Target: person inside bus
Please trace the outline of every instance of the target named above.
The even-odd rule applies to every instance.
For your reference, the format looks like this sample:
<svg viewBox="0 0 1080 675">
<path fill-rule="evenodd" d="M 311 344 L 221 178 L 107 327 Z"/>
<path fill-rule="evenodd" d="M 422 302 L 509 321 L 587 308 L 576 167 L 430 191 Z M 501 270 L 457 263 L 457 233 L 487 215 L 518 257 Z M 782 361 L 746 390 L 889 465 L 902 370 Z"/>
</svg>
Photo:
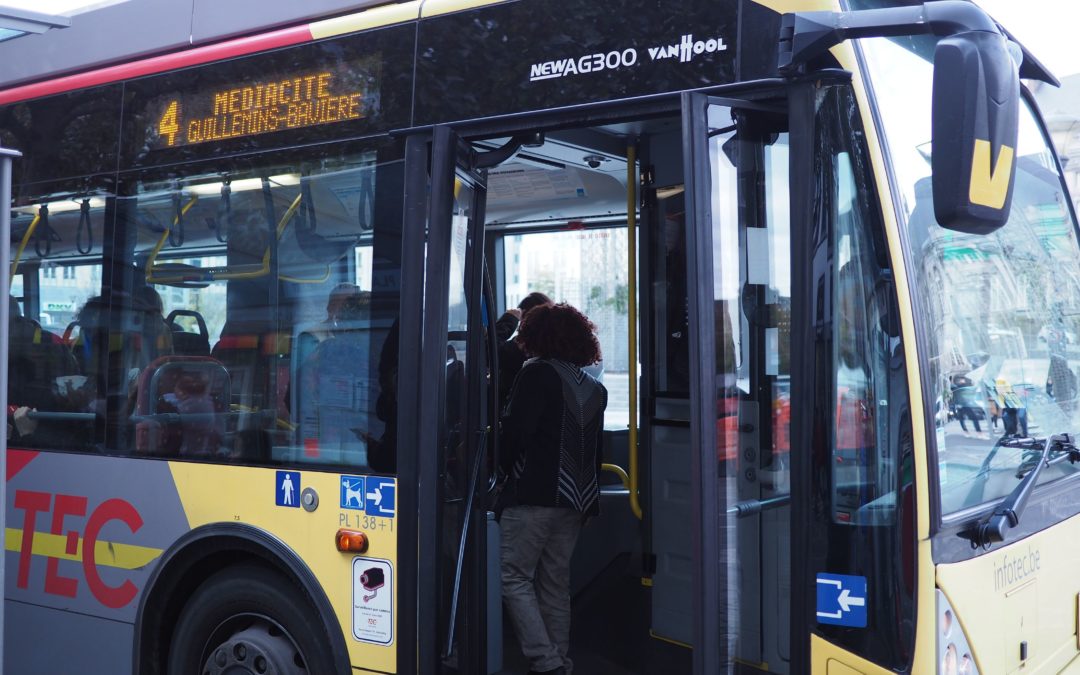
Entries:
<svg viewBox="0 0 1080 675">
<path fill-rule="evenodd" d="M 173 354 L 172 331 L 164 318 L 164 306 L 161 296 L 152 286 L 145 285 L 137 287 L 133 295 L 133 310 L 139 314 L 141 321 L 140 338 L 137 342 L 140 349 L 144 353 L 141 360 L 147 365 L 159 356 Z"/>
<path fill-rule="evenodd" d="M 514 383 L 503 422 L 504 450 L 499 462 L 505 479 L 500 497 L 502 537 L 501 552 L 501 577 L 504 602 L 532 675 L 547 673 L 569 675 L 573 667 L 568 654 L 571 616 L 570 587 L 570 559 L 585 519 L 599 513 L 598 478 L 602 460 L 603 417 L 607 403 L 607 389 L 582 369 L 599 361 L 602 355 L 593 323 L 570 304 L 545 304 L 530 309 L 523 317 L 515 339 L 527 358 Z"/>
<path fill-rule="evenodd" d="M 205 374 L 197 372 L 184 372 L 176 378 L 172 391 L 162 397 L 164 402 L 181 415 L 181 439 L 178 454 L 184 457 L 207 457 L 216 454 L 224 432 L 222 419 L 218 415 L 209 390 L 209 379 Z"/>
<path fill-rule="evenodd" d="M 350 300 L 362 296 L 362 292 L 357 284 L 349 283 L 341 283 L 334 288 L 328 296 L 326 308 L 326 318 L 318 325 L 301 333 L 298 337 L 298 359 L 301 364 L 311 355 L 320 343 L 332 337 L 336 326 L 341 319 L 342 310 Z"/>
<path fill-rule="evenodd" d="M 38 435 L 38 421 L 30 414 L 39 410 L 50 411 L 61 410 L 63 401 L 59 394 L 60 387 L 77 374 L 77 364 L 60 337 L 43 329 L 38 322 L 22 315 L 16 298 L 9 297 L 8 413 L 9 417 L 8 439 L 21 445 L 33 447 L 51 442 L 55 444 L 60 441 L 58 428 L 44 428 Z"/>
<path fill-rule="evenodd" d="M 515 308 L 508 309 L 496 322 L 495 332 L 498 343 L 500 410 L 504 409 L 509 397 L 515 378 L 525 362 L 525 354 L 513 338 L 523 316 L 534 307 L 553 304 L 551 298 L 540 292 L 532 292 L 525 296 Z"/>
<path fill-rule="evenodd" d="M 298 394 L 298 416 L 303 442 L 315 441 L 321 451 L 335 449 L 343 453 L 365 451 L 368 444 L 381 435 L 381 424 L 374 413 L 377 381 L 370 376 L 371 344 L 371 331 L 367 321 L 370 315 L 370 293 L 360 293 L 347 297 L 337 309 L 332 336 L 322 341 L 301 366 L 299 378 L 302 387 Z"/>
</svg>

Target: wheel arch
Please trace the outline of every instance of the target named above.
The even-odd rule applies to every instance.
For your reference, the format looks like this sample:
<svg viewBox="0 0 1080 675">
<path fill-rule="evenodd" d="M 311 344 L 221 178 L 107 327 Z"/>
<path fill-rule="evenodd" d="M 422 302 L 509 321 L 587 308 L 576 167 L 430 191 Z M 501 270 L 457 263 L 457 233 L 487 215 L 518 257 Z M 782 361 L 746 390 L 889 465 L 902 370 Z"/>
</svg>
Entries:
<svg viewBox="0 0 1080 675">
<path fill-rule="evenodd" d="M 253 562 L 277 571 L 291 580 L 304 592 L 317 614 L 317 619 L 325 626 L 333 660 L 339 673 L 351 673 L 351 667 L 346 643 L 339 622 L 325 593 L 310 569 L 292 549 L 265 531 L 246 524 L 220 523 L 202 526 L 187 533 L 167 549 L 151 574 L 141 595 L 136 616 L 133 646 L 133 672 L 143 674 L 163 674 L 172 630 L 187 599 L 193 591 L 212 574 L 228 566 Z"/>
</svg>

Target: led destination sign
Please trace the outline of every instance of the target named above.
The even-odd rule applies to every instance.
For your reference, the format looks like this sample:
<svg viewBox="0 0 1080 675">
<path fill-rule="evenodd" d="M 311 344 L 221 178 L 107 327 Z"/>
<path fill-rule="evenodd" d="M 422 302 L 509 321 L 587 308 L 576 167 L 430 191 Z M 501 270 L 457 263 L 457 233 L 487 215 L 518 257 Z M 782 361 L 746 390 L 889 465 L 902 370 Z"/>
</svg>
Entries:
<svg viewBox="0 0 1080 675">
<path fill-rule="evenodd" d="M 172 148 L 257 135 L 272 132 L 331 124 L 364 118 L 371 112 L 378 100 L 368 93 L 376 91 L 375 78 L 345 67 L 284 75 L 235 86 L 207 89 L 162 97 L 155 101 L 154 128 L 148 129 L 151 149 Z"/>
</svg>

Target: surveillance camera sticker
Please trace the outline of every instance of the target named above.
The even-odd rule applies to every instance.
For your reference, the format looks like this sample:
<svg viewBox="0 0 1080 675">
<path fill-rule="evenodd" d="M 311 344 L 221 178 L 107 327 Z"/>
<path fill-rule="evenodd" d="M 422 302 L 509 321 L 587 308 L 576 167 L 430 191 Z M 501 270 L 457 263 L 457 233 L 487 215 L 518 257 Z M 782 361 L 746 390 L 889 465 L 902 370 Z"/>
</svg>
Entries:
<svg viewBox="0 0 1080 675">
<path fill-rule="evenodd" d="M 391 561 L 356 556 L 353 560 L 352 572 L 353 580 L 353 633 L 356 640 L 382 645 L 389 645 L 393 643 L 394 615 L 394 595 L 392 583 L 393 573 Z"/>
</svg>

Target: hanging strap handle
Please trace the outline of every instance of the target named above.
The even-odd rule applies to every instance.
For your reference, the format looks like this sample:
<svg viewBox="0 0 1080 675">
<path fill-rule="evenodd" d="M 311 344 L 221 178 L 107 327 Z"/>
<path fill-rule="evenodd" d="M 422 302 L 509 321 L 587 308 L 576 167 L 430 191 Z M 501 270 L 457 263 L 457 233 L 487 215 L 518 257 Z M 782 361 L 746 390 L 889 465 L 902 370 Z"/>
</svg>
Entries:
<svg viewBox="0 0 1080 675">
<path fill-rule="evenodd" d="M 221 198 L 218 205 L 217 222 L 213 227 L 216 239 L 221 243 L 227 243 L 227 227 L 231 213 L 231 180 L 227 178 L 223 180 L 221 191 Z"/>
<path fill-rule="evenodd" d="M 172 197 L 175 214 L 174 227 L 169 230 L 168 237 L 170 246 L 176 248 L 182 246 L 185 238 L 184 231 L 184 212 L 187 210 L 183 208 L 180 191 L 177 190 Z"/>
<path fill-rule="evenodd" d="M 91 252 L 94 244 L 93 239 L 92 224 L 90 210 L 90 199 L 86 198 L 81 202 L 80 209 L 80 219 L 77 231 L 76 241 L 76 245 L 78 252 L 85 255 Z M 85 232 L 86 243 L 84 247 L 84 233 Z"/>
<path fill-rule="evenodd" d="M 44 258 L 51 254 L 52 243 L 50 235 L 50 229 L 48 219 L 49 212 L 47 204 L 43 204 L 39 209 L 40 221 L 36 234 L 35 241 L 35 250 L 40 258 Z"/>
</svg>

